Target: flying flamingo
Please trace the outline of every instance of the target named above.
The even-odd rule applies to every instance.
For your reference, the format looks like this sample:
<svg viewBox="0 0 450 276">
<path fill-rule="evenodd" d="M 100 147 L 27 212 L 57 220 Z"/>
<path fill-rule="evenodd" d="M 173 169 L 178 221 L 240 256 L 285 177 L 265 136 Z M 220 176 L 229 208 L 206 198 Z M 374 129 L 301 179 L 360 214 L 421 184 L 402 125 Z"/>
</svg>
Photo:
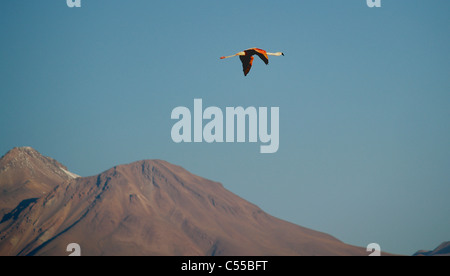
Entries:
<svg viewBox="0 0 450 276">
<path fill-rule="evenodd" d="M 243 66 L 244 75 L 246 76 L 249 72 L 252 66 L 253 61 L 254 59 L 253 55 L 257 55 L 263 60 L 266 65 L 269 63 L 268 56 L 269 55 L 275 56 L 279 56 L 283 55 L 284 57 L 284 53 L 280 52 L 272 53 L 267 52 L 264 50 L 257 48 L 251 48 L 230 56 L 224 56 L 220 57 L 220 59 L 231 58 L 229 57 L 239 56 Z"/>
</svg>

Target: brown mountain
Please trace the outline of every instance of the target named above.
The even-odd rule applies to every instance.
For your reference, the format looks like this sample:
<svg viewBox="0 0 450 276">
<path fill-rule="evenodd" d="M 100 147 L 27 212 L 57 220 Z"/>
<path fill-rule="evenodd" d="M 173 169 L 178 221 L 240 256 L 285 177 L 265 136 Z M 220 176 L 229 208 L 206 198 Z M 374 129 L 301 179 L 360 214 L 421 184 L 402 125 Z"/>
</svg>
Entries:
<svg viewBox="0 0 450 276">
<path fill-rule="evenodd" d="M 0 159 L 0 219 L 5 213 L 9 212 L 24 200 L 30 200 L 35 198 L 39 198 L 51 191 L 57 185 L 65 181 L 78 177 L 78 176 L 67 171 L 66 167 L 55 160 L 51 158 L 43 156 L 35 150 L 29 147 L 23 147 L 21 148 L 15 148 L 10 151 Z"/>
<path fill-rule="evenodd" d="M 446 241 L 448 242 L 444 242 L 438 246 L 438 247 L 433 250 L 429 251 L 425 250 L 420 250 L 416 252 L 413 256 L 450 256 L 450 241 Z"/>
<path fill-rule="evenodd" d="M 1 200 L 7 200 L 7 207 L 14 203 L 16 207 L 3 215 L 0 225 L 0 255 L 68 255 L 66 248 L 69 243 L 79 243 L 82 255 L 360 255 L 368 255 L 365 249 L 345 244 L 329 235 L 299 226 L 276 218 L 225 189 L 221 184 L 192 174 L 180 167 L 161 160 L 147 160 L 114 167 L 96 176 L 88 177 L 77 177 L 56 161 L 41 155 L 29 148 L 19 148 L 11 151 L 0 160 L 0 188 L 3 192 Z"/>
</svg>

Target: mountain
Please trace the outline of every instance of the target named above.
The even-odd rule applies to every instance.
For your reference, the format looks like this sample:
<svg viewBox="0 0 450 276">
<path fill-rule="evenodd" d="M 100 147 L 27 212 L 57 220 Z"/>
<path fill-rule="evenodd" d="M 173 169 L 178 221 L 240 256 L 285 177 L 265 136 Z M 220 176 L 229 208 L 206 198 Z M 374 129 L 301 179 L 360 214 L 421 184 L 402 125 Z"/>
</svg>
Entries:
<svg viewBox="0 0 450 276">
<path fill-rule="evenodd" d="M 18 205 L 24 200 L 29 200 L 39 198 L 48 193 L 56 186 L 61 183 L 79 177 L 69 172 L 66 167 L 55 160 L 51 158 L 42 156 L 39 152 L 29 147 L 23 147 L 21 148 L 15 148 L 10 151 L 0 159 L 0 218 Z"/>
<path fill-rule="evenodd" d="M 416 252 L 413 256 L 450 256 L 450 241 L 446 241 L 448 242 L 444 242 L 438 246 L 438 247 L 431 251 L 424 250 L 420 250 Z"/>
<path fill-rule="evenodd" d="M 161 160 L 146 160 L 114 167 L 98 175 L 89 177 L 79 177 L 69 172 L 63 165 L 52 159 L 41 155 L 31 148 L 15 148 L 0 159 L 0 187 L 3 204 L 7 211 L 0 219 L 0 255 L 70 255 L 66 250 L 68 243 L 79 243 L 82 255 L 240 255 L 368 255 L 365 249 L 346 244 L 329 235 L 293 224 L 271 216 L 256 206 L 225 189 L 222 184 L 194 175 L 180 167 Z"/>
</svg>

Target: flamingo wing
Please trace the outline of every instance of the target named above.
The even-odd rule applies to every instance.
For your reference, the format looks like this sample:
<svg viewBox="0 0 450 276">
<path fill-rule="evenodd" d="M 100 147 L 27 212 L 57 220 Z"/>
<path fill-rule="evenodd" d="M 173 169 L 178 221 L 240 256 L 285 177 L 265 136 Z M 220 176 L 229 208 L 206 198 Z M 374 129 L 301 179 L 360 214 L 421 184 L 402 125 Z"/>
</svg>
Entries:
<svg viewBox="0 0 450 276">
<path fill-rule="evenodd" d="M 251 69 L 254 58 L 254 57 L 250 55 L 246 55 L 244 56 L 239 56 L 243 66 L 243 71 L 245 76 L 249 73 L 250 69 Z"/>
<path fill-rule="evenodd" d="M 266 65 L 270 62 L 269 61 L 268 56 L 266 51 L 258 48 L 253 48 L 252 50 L 261 58 Z"/>
</svg>

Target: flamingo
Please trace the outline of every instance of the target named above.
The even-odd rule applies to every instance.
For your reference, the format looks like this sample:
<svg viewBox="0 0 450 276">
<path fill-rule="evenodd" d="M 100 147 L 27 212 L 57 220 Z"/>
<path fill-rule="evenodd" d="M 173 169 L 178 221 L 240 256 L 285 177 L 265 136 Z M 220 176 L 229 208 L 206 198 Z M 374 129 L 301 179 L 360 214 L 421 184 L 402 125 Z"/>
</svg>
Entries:
<svg viewBox="0 0 450 276">
<path fill-rule="evenodd" d="M 269 61 L 268 59 L 268 55 L 277 56 L 284 56 L 284 53 L 280 52 L 272 53 L 267 52 L 264 50 L 257 48 L 251 48 L 246 50 L 242 51 L 230 56 L 224 56 L 220 57 L 220 59 L 231 58 L 229 57 L 239 56 L 243 66 L 244 76 L 247 76 L 252 66 L 253 61 L 254 59 L 253 55 L 257 55 L 263 60 L 266 65 L 268 65 Z"/>
</svg>

